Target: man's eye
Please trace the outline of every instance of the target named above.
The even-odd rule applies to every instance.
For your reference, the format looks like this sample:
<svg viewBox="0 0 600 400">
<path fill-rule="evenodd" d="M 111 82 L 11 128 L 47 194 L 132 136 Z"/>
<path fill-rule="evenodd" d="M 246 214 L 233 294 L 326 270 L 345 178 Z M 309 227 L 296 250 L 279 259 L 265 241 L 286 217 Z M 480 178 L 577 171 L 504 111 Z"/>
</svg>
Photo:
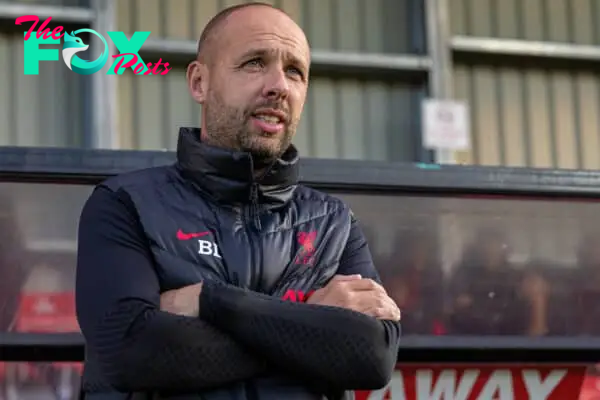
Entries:
<svg viewBox="0 0 600 400">
<path fill-rule="evenodd" d="M 243 65 L 247 66 L 252 67 L 259 67 L 263 66 L 263 64 L 262 60 L 258 59 L 253 59 L 248 61 Z"/>
<path fill-rule="evenodd" d="M 289 66 L 288 71 L 301 77 L 303 76 L 303 74 L 301 70 L 295 67 L 290 67 Z"/>
</svg>

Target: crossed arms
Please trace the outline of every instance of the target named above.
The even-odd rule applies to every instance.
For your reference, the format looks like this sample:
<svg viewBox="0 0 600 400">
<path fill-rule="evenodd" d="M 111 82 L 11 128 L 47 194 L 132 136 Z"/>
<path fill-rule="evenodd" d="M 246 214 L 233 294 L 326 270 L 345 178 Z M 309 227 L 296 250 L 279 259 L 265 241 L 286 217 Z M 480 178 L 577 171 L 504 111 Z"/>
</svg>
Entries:
<svg viewBox="0 0 600 400">
<path fill-rule="evenodd" d="M 222 283 L 205 281 L 201 287 L 198 315 L 179 315 L 161 310 L 159 282 L 145 237 L 132 205 L 125 194 L 98 187 L 84 206 L 80 222 L 76 297 L 78 320 L 89 350 L 98 358 L 103 376 L 116 389 L 126 392 L 161 390 L 199 391 L 257 377 L 276 368 L 302 380 L 324 386 L 329 390 L 375 389 L 387 385 L 396 362 L 400 331 L 399 322 L 381 319 L 335 305 L 341 288 L 359 283 L 337 282 L 315 293 L 312 298 L 321 299 L 320 304 L 292 303 Z M 345 275 L 357 274 L 378 279 L 362 234 L 353 226 L 356 238 L 350 238 L 339 272 Z M 378 285 L 363 279 L 361 285 L 370 285 L 378 291 Z"/>
</svg>

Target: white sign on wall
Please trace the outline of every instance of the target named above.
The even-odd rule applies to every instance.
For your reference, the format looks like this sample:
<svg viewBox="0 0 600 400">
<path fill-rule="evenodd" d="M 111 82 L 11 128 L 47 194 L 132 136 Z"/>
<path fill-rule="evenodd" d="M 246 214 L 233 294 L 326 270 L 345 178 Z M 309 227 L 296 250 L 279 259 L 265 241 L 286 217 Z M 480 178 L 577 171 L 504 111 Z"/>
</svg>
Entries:
<svg viewBox="0 0 600 400">
<path fill-rule="evenodd" d="M 426 99 L 423 103 L 422 113 L 423 139 L 423 143 L 424 147 L 435 150 L 443 149 L 450 150 L 470 150 L 470 123 L 468 106 L 465 102 L 442 100 Z"/>
</svg>

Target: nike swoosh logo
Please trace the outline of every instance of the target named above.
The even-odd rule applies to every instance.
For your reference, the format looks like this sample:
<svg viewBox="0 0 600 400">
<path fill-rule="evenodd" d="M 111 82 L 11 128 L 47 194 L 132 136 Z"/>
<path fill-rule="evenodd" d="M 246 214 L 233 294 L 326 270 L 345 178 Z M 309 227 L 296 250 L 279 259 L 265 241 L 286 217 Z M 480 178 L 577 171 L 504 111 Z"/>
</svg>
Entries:
<svg viewBox="0 0 600 400">
<path fill-rule="evenodd" d="M 208 231 L 202 232 L 184 233 L 180 228 L 177 232 L 177 239 L 182 240 L 189 240 L 195 238 L 202 237 L 210 234 L 210 232 Z"/>
</svg>

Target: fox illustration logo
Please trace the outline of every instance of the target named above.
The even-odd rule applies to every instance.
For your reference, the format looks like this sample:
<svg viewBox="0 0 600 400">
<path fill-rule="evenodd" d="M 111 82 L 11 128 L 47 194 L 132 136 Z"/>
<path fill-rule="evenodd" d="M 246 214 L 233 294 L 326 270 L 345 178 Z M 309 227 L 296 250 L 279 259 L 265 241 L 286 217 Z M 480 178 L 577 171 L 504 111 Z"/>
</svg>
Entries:
<svg viewBox="0 0 600 400">
<path fill-rule="evenodd" d="M 77 73 L 85 75 L 89 75 L 99 71 L 105 64 L 108 58 L 108 45 L 105 39 L 99 34 L 93 30 L 89 29 L 82 29 L 69 33 L 65 32 L 62 53 L 63 59 L 68 68 Z M 94 34 L 100 38 L 104 45 L 104 49 L 101 54 L 96 60 L 92 61 L 83 60 L 75 54 L 86 50 L 90 47 L 84 43 L 81 38 L 77 37 L 76 35 L 83 32 L 88 32 Z"/>
</svg>

